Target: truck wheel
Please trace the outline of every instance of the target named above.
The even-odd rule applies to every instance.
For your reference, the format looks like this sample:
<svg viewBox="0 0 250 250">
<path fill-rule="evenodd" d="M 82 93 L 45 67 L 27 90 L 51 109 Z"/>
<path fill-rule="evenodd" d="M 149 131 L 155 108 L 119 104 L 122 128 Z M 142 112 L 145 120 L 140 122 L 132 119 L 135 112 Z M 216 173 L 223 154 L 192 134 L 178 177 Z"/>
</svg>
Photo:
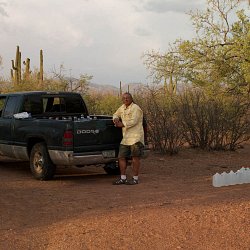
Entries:
<svg viewBox="0 0 250 250">
<path fill-rule="evenodd" d="M 55 173 L 55 166 L 51 161 L 45 143 L 38 143 L 34 145 L 31 151 L 30 160 L 30 168 L 32 173 L 36 179 L 41 180 L 47 180 L 52 179 Z"/>
<path fill-rule="evenodd" d="M 107 174 L 112 175 L 120 175 L 120 170 L 117 162 L 110 162 L 112 163 L 108 163 L 104 166 L 104 170 L 105 170 Z"/>
</svg>

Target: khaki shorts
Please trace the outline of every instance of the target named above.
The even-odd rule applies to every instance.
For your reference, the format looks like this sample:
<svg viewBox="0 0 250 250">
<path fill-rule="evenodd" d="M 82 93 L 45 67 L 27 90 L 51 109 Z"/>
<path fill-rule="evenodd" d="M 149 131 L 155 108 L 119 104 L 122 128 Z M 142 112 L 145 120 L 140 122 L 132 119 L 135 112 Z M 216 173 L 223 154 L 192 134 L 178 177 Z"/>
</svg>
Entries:
<svg viewBox="0 0 250 250">
<path fill-rule="evenodd" d="M 122 158 L 135 157 L 142 157 L 144 153 L 143 148 L 144 150 L 144 145 L 140 142 L 138 142 L 132 145 L 126 145 L 120 144 L 118 158 Z"/>
</svg>

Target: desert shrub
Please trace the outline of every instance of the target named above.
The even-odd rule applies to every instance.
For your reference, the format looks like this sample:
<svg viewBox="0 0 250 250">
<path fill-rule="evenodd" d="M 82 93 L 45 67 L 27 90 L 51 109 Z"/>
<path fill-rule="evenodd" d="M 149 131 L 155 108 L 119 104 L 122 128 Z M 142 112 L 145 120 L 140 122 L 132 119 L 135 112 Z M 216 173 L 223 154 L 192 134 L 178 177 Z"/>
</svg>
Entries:
<svg viewBox="0 0 250 250">
<path fill-rule="evenodd" d="M 210 90 L 198 88 L 193 88 L 181 92 L 176 95 L 171 95 L 162 89 L 156 88 L 149 88 L 136 95 L 136 101 L 142 108 L 148 124 L 148 138 L 153 150 L 163 153 L 168 153 L 173 154 L 178 152 L 183 144 L 185 143 L 195 148 L 199 148 L 209 150 L 235 150 L 240 143 L 249 140 L 250 119 L 249 116 L 249 99 L 241 95 L 235 95 L 228 93 L 223 89 Z"/>
<path fill-rule="evenodd" d="M 37 79 L 38 70 L 37 72 L 36 68 L 33 73 L 30 75 L 29 79 L 21 79 L 21 81 L 19 84 L 15 84 L 14 81 L 13 81 L 9 79 L 5 80 L 3 84 L 0 84 L 0 91 L 4 92 L 5 93 L 15 92 L 24 91 L 67 91 L 67 81 L 64 79 L 58 79 L 50 77 L 45 76 L 43 81 L 41 85 Z"/>
<path fill-rule="evenodd" d="M 166 95 L 165 91 L 154 89 L 148 89 L 143 95 L 137 96 L 136 101 L 142 107 L 148 126 L 148 140 L 151 145 L 153 150 L 163 153 L 176 154 L 180 148 L 183 143 L 183 133 L 180 120 L 177 111 L 175 103 L 175 96 Z"/>
<path fill-rule="evenodd" d="M 122 104 L 121 99 L 121 98 L 115 95 L 107 93 L 103 94 L 99 93 L 94 93 L 86 95 L 83 97 L 86 102 L 88 109 L 90 114 L 103 115 L 113 115 L 120 105 Z"/>
<path fill-rule="evenodd" d="M 234 150 L 241 143 L 249 139 L 248 128 L 249 130 L 249 122 L 247 119 L 247 112 L 249 108 L 249 102 L 242 96 L 230 95 L 226 93 L 221 94 L 214 93 L 211 95 L 200 89 L 193 90 L 189 91 L 186 91 L 180 95 L 178 100 L 179 114 L 182 121 L 182 128 L 183 126 L 185 140 L 193 147 L 198 147 L 203 149 L 226 150 Z"/>
</svg>

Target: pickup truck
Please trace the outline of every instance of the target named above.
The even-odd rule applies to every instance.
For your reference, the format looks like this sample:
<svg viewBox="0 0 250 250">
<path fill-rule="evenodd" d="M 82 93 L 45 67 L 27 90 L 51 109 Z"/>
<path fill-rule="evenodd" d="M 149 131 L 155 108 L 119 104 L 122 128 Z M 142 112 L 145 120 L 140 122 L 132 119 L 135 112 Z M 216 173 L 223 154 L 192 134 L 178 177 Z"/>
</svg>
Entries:
<svg viewBox="0 0 250 250">
<path fill-rule="evenodd" d="M 80 94 L 68 92 L 56 92 L 32 91 L 4 94 L 0 94 L 0 157 L 10 158 L 22 161 L 29 161 L 31 171 L 35 178 L 41 180 L 47 180 L 52 179 L 55 173 L 57 165 L 65 165 L 82 167 L 88 165 L 102 165 L 108 174 L 119 174 L 119 169 L 117 159 L 119 144 L 122 138 L 122 133 L 120 128 L 116 128 L 113 124 L 111 116 L 101 116 L 89 115 L 87 108 L 83 99 Z"/>
</svg>

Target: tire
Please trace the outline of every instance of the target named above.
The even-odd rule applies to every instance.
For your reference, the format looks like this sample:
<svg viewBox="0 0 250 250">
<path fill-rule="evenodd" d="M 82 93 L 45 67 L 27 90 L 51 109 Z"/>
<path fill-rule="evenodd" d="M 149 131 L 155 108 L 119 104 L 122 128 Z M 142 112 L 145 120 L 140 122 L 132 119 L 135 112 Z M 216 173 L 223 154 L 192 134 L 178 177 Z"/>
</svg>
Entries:
<svg viewBox="0 0 250 250">
<path fill-rule="evenodd" d="M 31 151 L 30 160 L 30 168 L 33 175 L 36 179 L 41 180 L 48 180 L 52 179 L 55 173 L 55 169 L 56 169 L 55 165 L 51 162 L 47 149 L 46 144 L 42 142 L 43 143 L 38 143 L 34 145 Z"/>
<path fill-rule="evenodd" d="M 112 163 L 107 163 L 104 167 L 105 172 L 109 175 L 120 175 L 120 170 L 117 162 L 110 162 Z"/>
</svg>

